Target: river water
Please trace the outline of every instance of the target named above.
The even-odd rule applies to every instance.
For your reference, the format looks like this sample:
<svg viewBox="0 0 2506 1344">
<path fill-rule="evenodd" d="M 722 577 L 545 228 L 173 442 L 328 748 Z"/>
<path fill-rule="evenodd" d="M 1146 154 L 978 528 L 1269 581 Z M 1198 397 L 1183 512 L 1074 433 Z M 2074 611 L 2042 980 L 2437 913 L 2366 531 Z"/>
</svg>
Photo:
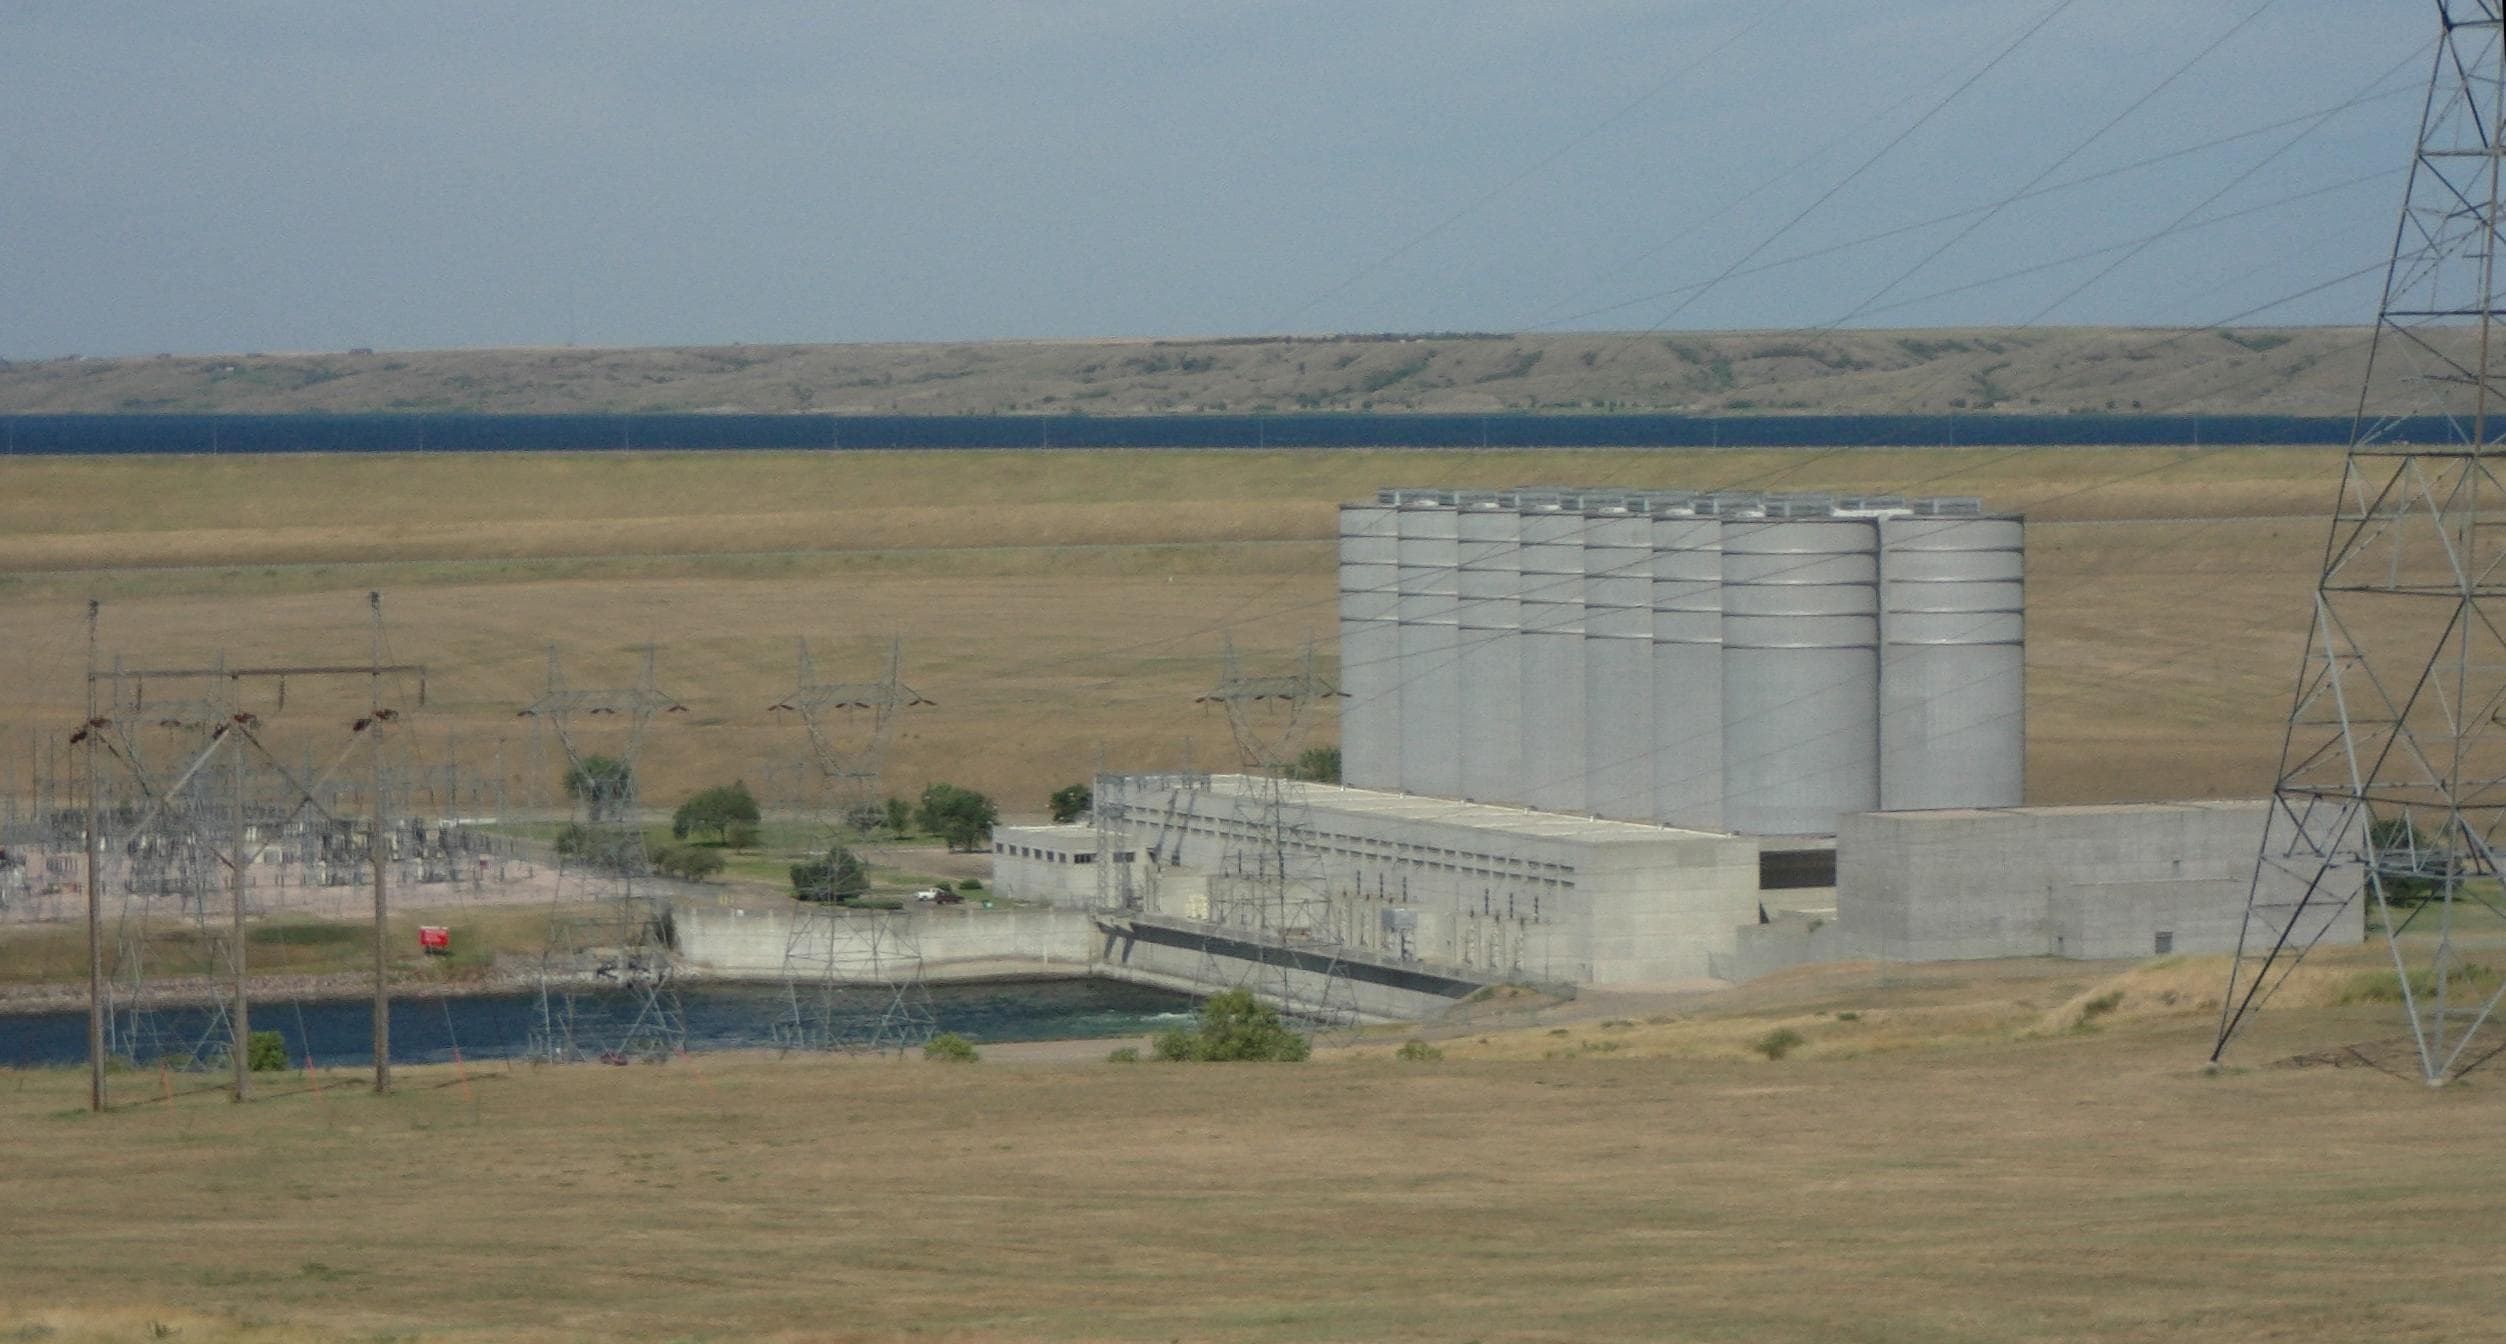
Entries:
<svg viewBox="0 0 2506 1344">
<path fill-rule="evenodd" d="M 1184 994 L 1110 981 L 1072 980 L 928 986 L 928 996 L 937 1031 L 957 1033 L 979 1043 L 1134 1036 L 1164 1029 L 1190 1018 L 1195 1002 Z M 539 1015 L 534 992 L 457 996 L 410 995 L 393 999 L 391 1052 L 395 1063 L 448 1062 L 457 1047 L 464 1060 L 522 1056 Z M 372 1007 L 368 1000 L 276 1000 L 251 1004 L 253 1028 L 281 1032 L 293 1061 L 343 1067 L 371 1063 Z M 790 1011 L 781 985 L 681 985 L 690 1051 L 753 1048 L 772 1044 L 772 1027 Z M 85 1059 L 86 1016 L 84 1010 L 0 1016 L 0 1066 L 67 1064 Z M 203 1037 L 222 1032 L 222 1021 L 207 1007 L 169 1008 L 123 1027 L 140 1062 L 197 1053 Z"/>
</svg>

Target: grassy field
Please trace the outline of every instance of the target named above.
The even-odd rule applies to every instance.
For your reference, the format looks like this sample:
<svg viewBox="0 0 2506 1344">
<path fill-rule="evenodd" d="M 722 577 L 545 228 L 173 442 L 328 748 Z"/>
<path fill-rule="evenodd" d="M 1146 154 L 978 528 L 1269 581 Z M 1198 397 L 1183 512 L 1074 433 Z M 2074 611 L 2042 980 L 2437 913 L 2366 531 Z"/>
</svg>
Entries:
<svg viewBox="0 0 2506 1344">
<path fill-rule="evenodd" d="M 1613 998 L 1524 1025 L 1444 1032 L 1440 1062 L 1394 1062 L 1388 1041 L 1323 1053 L 1312 1065 L 1116 1065 L 1051 1047 L 989 1047 L 978 1066 L 721 1058 L 636 1069 L 404 1070 L 405 1090 L 377 1100 L 345 1073 L 273 1083 L 252 1107 L 124 1076 L 111 1114 L 88 1116 L 74 1072 L 0 1073 L 0 1172 L 13 1234 L 0 1244 L 0 1338 L 64 1341 L 525 1340 L 1400 1340 L 2063 1341 L 2495 1339 L 2506 1307 L 2493 1259 L 2501 1092 L 2489 1077 L 2435 1091 L 2367 1069 L 2287 1069 L 2272 1062 L 2332 1042 L 2391 1034 L 2390 1006 L 2337 1003 L 2355 968 L 2327 968 L 2323 993 L 2270 1014 L 2224 1075 L 2201 1070 L 2220 967 L 2214 960 L 2121 971 L 2019 962 L 1941 970 L 1824 968 L 1760 983 L 1720 1004 Z M 1798 1027 L 1807 1044 L 1777 1061 L 1748 1047 L 1775 1026 Z M 2082 1023 L 2082 1004 L 2120 989 L 2121 1007 Z"/>
<path fill-rule="evenodd" d="M 691 707 L 656 727 L 646 754 L 645 797 L 666 807 L 690 789 L 738 777 L 765 791 L 805 754 L 798 729 L 766 709 L 792 687 L 794 638 L 808 636 L 826 679 L 870 677 L 891 635 L 904 640 L 906 680 L 938 703 L 906 714 L 891 757 L 890 790 L 910 795 L 937 778 L 992 792 L 1014 816 L 1040 813 L 1046 793 L 1093 770 L 1230 765 L 1224 721 L 1192 701 L 1216 679 L 1221 639 L 1282 667 L 1305 638 L 1332 647 L 1334 504 L 1388 484 L 1599 481 L 1631 485 L 1972 493 L 2031 516 L 2030 795 L 2039 802 L 2253 793 L 2268 788 L 2339 458 L 2335 452 L 2214 448 L 1781 452 L 1148 452 L 0 460 L 0 779 L 27 779 L 35 732 L 56 732 L 79 716 L 83 598 L 103 599 L 102 649 L 140 664 L 198 660 L 353 662 L 367 653 L 365 591 L 384 591 L 393 656 L 430 664 L 427 707 L 411 728 L 427 752 L 486 768 L 501 759 L 519 802 L 547 795 L 558 771 L 518 710 L 545 688 L 545 646 L 560 645 L 572 686 L 628 685 L 645 641 L 660 645 L 660 683 Z M 317 749 L 361 700 L 326 709 L 317 686 L 297 684 L 274 731 Z"/>
</svg>

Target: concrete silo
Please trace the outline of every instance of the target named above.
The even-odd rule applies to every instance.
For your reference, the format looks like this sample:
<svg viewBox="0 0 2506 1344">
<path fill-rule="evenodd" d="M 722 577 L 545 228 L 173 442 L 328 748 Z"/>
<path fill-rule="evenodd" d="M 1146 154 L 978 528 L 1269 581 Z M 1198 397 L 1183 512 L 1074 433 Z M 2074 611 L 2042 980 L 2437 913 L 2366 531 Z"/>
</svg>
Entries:
<svg viewBox="0 0 2506 1344">
<path fill-rule="evenodd" d="M 1880 519 L 1882 595 L 1882 695 L 1880 725 L 1880 807 L 1889 810 L 2015 806 L 2024 798 L 2024 599 L 2023 525 L 2018 519 L 1984 517 L 1974 500 L 1916 500 L 1909 512 Z"/>
<path fill-rule="evenodd" d="M 1521 563 L 1521 720 L 1523 775 L 1517 801 L 1541 810 L 1579 812 L 1585 809 L 1585 566 L 1583 544 L 1586 525 L 1579 494 L 1563 491 L 1527 491 L 1520 493 Z"/>
<path fill-rule="evenodd" d="M 1458 555 L 1457 515 L 1450 491 L 1406 490 L 1396 491 L 1397 612 L 1399 631 L 1400 788 L 1406 792 L 1456 796 L 1460 789 L 1460 681 L 1457 657 Z"/>
<path fill-rule="evenodd" d="M 1520 520 L 1512 494 L 1464 493 L 1457 495 L 1458 620 L 1460 795 L 1480 801 L 1516 801 L 1522 777 L 1521 654 L 1517 644 L 1521 609 Z"/>
<path fill-rule="evenodd" d="M 1733 507 L 1723 521 L 1723 642 L 1724 822 L 1734 832 L 1782 835 L 1833 834 L 1841 814 L 1877 808 L 1879 675 L 1876 519 L 1834 516 L 1829 499 L 1810 496 L 1782 496 Z"/>
<path fill-rule="evenodd" d="M 1652 629 L 1652 821 L 1709 832 L 1723 830 L 1723 641 L 1721 521 L 1712 516 L 1698 516 L 1692 495 L 1661 493 L 1649 497 L 1652 548 L 1650 590 Z"/>
<path fill-rule="evenodd" d="M 1343 780 L 1350 785 L 1396 791 L 1400 786 L 1400 640 L 1397 607 L 1398 575 L 1396 513 L 1387 490 L 1374 504 L 1344 504 L 1340 511 L 1339 548 L 1339 706 Z"/>
<path fill-rule="evenodd" d="M 1583 669 L 1585 810 L 1603 817 L 1650 820 L 1654 813 L 1653 783 L 1655 728 L 1653 697 L 1652 521 L 1638 497 L 1590 492 L 1584 495 Z"/>
</svg>

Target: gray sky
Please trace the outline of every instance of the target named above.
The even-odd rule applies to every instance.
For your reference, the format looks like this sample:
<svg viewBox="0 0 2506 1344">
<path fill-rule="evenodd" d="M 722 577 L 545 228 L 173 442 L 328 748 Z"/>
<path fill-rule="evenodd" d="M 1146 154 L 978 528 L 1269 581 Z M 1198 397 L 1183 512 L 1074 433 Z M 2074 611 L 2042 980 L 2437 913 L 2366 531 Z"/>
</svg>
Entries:
<svg viewBox="0 0 2506 1344">
<path fill-rule="evenodd" d="M 2374 315 L 2374 276 L 2244 316 L 2384 258 L 2434 32 L 2433 6 L 2401 0 L 1441 0 L 693 3 L 219 3 L 14 0 L 0 26 L 0 357 L 577 343 L 590 345 L 1208 335 L 1290 331 L 1600 329 L 2064 323 L 2361 322 Z M 2026 187 L 2130 168 L 1980 215 Z"/>
</svg>

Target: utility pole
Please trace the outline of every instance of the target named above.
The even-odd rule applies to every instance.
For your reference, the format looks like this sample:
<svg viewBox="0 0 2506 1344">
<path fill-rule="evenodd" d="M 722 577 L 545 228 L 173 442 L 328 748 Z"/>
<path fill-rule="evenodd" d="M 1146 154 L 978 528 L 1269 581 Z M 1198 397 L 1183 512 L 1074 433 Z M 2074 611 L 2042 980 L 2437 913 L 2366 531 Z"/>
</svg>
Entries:
<svg viewBox="0 0 2506 1344">
<path fill-rule="evenodd" d="M 382 678 L 415 678 L 418 706 L 426 704 L 426 670 L 423 664 L 384 664 L 379 594 L 368 594 L 375 623 L 373 655 L 367 664 L 228 666 L 222 658 L 212 666 L 124 670 L 117 661 L 114 673 L 99 672 L 95 647 L 96 604 L 90 601 L 88 722 L 73 742 L 87 746 L 87 830 L 91 1001 L 90 1048 L 93 1103 L 102 1108 L 104 1051 L 99 854 L 101 845 L 96 757 L 97 736 L 115 722 L 98 704 L 97 685 L 104 677 L 236 683 L 262 679 L 279 685 L 283 701 L 286 679 L 364 677 L 370 682 L 369 711 L 352 729 L 377 735 L 368 745 L 374 795 L 369 818 L 373 841 L 376 1084 L 378 1092 L 389 1088 L 388 1025 L 388 939 L 381 727 L 398 719 L 398 710 L 380 704 Z M 259 752 L 286 776 L 253 731 L 254 718 L 227 700 L 213 702 L 211 745 L 200 764 L 217 750 L 228 750 L 232 797 L 226 845 L 231 871 L 232 974 L 230 1024 L 236 1101 L 250 1099 L 245 885 L 253 854 L 246 841 L 246 750 Z M 105 745 L 148 787 L 146 771 L 124 745 Z M 320 807 L 311 791 L 320 781 L 300 781 L 295 808 Z M 340 768 L 355 751 L 352 741 L 331 768 Z"/>
<path fill-rule="evenodd" d="M 106 1109 L 105 1054 L 105 1012 L 101 934 L 101 915 L 99 797 L 95 736 L 100 724 L 96 687 L 97 629 L 100 603 L 91 597 L 87 605 L 87 650 L 86 719 L 80 735 L 84 745 L 85 791 L 82 826 L 84 857 L 89 1004 L 88 1046 L 90 1110 L 99 1113 Z"/>
<path fill-rule="evenodd" d="M 230 1015 L 233 1086 L 232 1100 L 239 1103 L 250 1100 L 248 953 L 245 938 L 245 886 L 250 857 L 245 844 L 245 770 L 240 736 L 228 742 L 230 786 L 232 792 L 230 841 L 232 1002 Z M 240 724 L 232 721 L 220 729 L 221 735 L 240 734 Z"/>
<path fill-rule="evenodd" d="M 382 747 L 383 725 L 387 712 L 380 704 L 383 632 L 379 592 L 368 593 L 373 618 L 372 675 L 369 680 L 369 714 L 362 730 L 368 734 L 371 814 L 370 821 L 374 924 L 373 935 L 373 1089 L 378 1095 L 390 1092 L 391 1083 L 388 963 L 389 932 L 386 881 L 386 820 Z"/>
</svg>

